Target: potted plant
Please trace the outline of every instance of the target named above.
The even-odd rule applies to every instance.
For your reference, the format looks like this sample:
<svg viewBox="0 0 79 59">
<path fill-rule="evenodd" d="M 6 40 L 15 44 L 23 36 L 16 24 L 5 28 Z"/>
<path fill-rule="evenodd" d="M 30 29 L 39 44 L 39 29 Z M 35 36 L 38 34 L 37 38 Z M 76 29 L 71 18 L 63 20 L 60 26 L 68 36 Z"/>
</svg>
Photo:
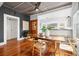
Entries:
<svg viewBox="0 0 79 59">
<path fill-rule="evenodd" d="M 46 38 L 46 33 L 47 29 L 46 25 L 43 25 L 41 29 L 43 33 L 43 37 L 44 35 Z"/>
</svg>

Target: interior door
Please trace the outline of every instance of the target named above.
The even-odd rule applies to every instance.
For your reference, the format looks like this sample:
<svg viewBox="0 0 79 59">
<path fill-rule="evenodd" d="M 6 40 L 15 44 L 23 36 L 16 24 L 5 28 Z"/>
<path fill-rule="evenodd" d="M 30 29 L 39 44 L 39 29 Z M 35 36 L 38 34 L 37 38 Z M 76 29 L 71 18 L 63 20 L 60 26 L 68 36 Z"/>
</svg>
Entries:
<svg viewBox="0 0 79 59">
<path fill-rule="evenodd" d="M 18 29 L 17 24 L 18 24 L 18 20 L 13 18 L 8 18 L 7 23 L 7 40 L 8 40 L 12 39 L 17 38 L 17 34 L 18 30 L 16 29 Z"/>
<path fill-rule="evenodd" d="M 37 36 L 37 20 L 31 20 L 30 23 L 30 30 L 31 36 Z"/>
<path fill-rule="evenodd" d="M 7 36 L 7 40 L 11 39 L 11 35 L 12 37 L 11 32 L 11 20 L 9 18 L 7 21 L 7 34 L 8 32 Z"/>
<path fill-rule="evenodd" d="M 18 33 L 17 28 L 18 30 L 17 25 L 17 21 L 18 23 L 17 19 L 13 19 L 12 21 L 11 19 L 11 26 L 12 24 L 11 29 L 12 38 L 17 38 L 17 31 Z"/>
</svg>

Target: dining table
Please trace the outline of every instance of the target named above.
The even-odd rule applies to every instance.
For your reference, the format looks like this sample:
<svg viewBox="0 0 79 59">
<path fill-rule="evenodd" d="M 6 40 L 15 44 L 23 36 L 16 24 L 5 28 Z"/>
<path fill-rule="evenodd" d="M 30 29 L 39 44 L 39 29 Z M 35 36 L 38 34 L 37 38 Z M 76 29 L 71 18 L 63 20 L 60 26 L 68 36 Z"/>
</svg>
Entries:
<svg viewBox="0 0 79 59">
<path fill-rule="evenodd" d="M 56 54 L 61 52 L 59 51 L 60 49 L 60 42 L 65 41 L 64 37 L 58 37 L 60 36 L 52 37 L 42 37 L 36 36 L 38 37 L 33 37 L 35 41 L 40 41 L 41 40 L 46 43 L 48 42 L 51 43 L 51 42 L 55 44 L 53 44 L 54 46 L 53 50 L 54 48 L 55 50 L 54 51 L 56 56 Z M 40 45 L 35 45 L 38 47 Z M 41 42 L 41 44 L 42 44 L 42 43 Z M 41 53 L 40 54 L 41 56 Z"/>
</svg>

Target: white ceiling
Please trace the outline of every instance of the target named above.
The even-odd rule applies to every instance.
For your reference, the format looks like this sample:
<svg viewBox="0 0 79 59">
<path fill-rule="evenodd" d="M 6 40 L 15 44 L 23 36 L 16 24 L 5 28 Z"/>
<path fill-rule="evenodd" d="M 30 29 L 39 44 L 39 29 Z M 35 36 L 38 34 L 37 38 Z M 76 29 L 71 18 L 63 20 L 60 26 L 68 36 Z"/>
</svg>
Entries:
<svg viewBox="0 0 79 59">
<path fill-rule="evenodd" d="M 21 13 L 28 14 L 33 14 L 46 11 L 54 9 L 60 7 L 68 5 L 71 5 L 71 2 L 41 2 L 40 6 L 39 7 L 39 11 L 37 12 L 34 10 L 33 10 L 35 6 L 33 5 L 37 2 L 6 2 L 2 5 L 4 6 L 12 9 Z M 34 11 L 31 11 L 32 10 Z"/>
</svg>

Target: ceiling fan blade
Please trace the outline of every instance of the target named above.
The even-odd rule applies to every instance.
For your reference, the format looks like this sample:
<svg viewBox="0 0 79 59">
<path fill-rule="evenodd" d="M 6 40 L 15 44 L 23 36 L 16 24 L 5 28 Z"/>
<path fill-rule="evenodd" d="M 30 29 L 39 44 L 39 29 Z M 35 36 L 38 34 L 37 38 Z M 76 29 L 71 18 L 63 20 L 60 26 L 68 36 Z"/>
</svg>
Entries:
<svg viewBox="0 0 79 59">
<path fill-rule="evenodd" d="M 37 6 L 39 9 L 39 7 L 41 3 L 42 2 L 37 2 Z"/>
<path fill-rule="evenodd" d="M 36 10 L 34 9 L 30 9 L 32 10 L 27 10 L 30 12 Z"/>
<path fill-rule="evenodd" d="M 41 3 L 42 2 L 38 2 L 34 5 L 34 9 L 30 10 L 29 11 L 29 12 L 34 11 L 37 9 L 39 9 L 39 7 Z"/>
<path fill-rule="evenodd" d="M 37 2 L 35 5 L 35 9 L 39 9 L 39 7 L 41 3 L 42 2 Z"/>
</svg>

